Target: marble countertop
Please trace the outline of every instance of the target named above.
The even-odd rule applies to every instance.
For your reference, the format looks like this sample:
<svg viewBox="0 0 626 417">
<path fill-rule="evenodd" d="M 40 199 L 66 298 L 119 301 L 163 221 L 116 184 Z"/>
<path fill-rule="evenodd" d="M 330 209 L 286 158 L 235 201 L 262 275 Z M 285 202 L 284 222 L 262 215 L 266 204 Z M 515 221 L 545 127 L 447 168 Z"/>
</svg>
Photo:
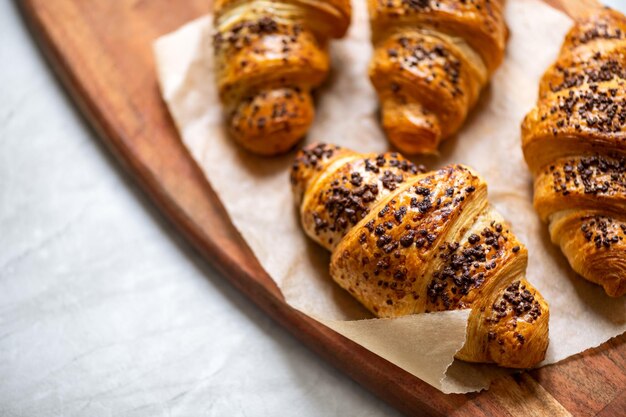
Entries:
<svg viewBox="0 0 626 417">
<path fill-rule="evenodd" d="M 102 146 L 54 78 L 26 30 L 13 1 L 0 1 L 0 232 L 0 416 L 14 416 L 246 416 L 392 416 L 395 412 L 309 351 L 245 299 L 191 249 L 160 216 Z M 606 2 L 626 10 L 625 0 Z"/>
</svg>

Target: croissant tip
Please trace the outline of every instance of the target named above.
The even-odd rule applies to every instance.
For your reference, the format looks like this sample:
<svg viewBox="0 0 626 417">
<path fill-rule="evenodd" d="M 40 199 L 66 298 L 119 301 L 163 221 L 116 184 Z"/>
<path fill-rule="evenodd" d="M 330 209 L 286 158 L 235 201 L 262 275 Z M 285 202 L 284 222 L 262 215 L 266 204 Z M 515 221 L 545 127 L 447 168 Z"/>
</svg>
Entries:
<svg viewBox="0 0 626 417">
<path fill-rule="evenodd" d="M 442 131 L 437 116 L 431 113 L 424 112 L 420 105 L 414 103 L 406 104 L 401 104 L 388 101 L 384 103 L 382 110 L 382 121 L 383 127 L 390 142 L 404 154 L 413 155 L 419 154 L 432 155 L 438 155 L 438 147 L 442 139 Z"/>
<path fill-rule="evenodd" d="M 438 146 L 440 141 L 440 136 L 437 132 L 431 131 L 425 131 L 419 128 L 408 131 L 399 131 L 392 128 L 387 128 L 387 135 L 391 143 L 401 152 L 408 155 L 429 155 L 438 156 L 439 154 Z"/>
<path fill-rule="evenodd" d="M 286 87 L 284 88 L 271 88 L 257 92 L 238 103 L 230 115 L 230 132 L 232 137 L 246 149 L 256 154 L 267 156 L 279 155 L 288 152 L 305 136 L 314 119 L 315 111 L 310 92 L 294 87 Z"/>
<path fill-rule="evenodd" d="M 607 295 L 613 298 L 618 298 L 626 295 L 626 277 L 622 278 L 618 278 L 614 280 L 608 281 L 610 280 L 604 280 L 603 287 Z"/>
<path fill-rule="evenodd" d="M 346 151 L 337 145 L 318 142 L 306 145 L 298 152 L 290 171 L 290 180 L 296 204 L 300 204 L 307 188 L 313 177 L 322 170 L 323 166 L 339 152 Z"/>
</svg>

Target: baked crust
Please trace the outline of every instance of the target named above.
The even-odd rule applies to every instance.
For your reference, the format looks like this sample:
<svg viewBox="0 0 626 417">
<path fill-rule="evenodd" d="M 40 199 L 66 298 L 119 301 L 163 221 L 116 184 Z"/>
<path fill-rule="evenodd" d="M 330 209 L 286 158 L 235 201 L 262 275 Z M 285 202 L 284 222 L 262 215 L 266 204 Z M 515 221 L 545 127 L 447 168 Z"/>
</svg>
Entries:
<svg viewBox="0 0 626 417">
<path fill-rule="evenodd" d="M 313 120 L 315 111 L 311 91 L 324 81 L 329 72 L 328 39 L 343 36 L 349 25 L 351 13 L 349 2 L 344 0 L 222 0 L 215 3 L 213 44 L 216 66 L 216 78 L 221 101 L 224 107 L 229 133 L 243 147 L 257 154 L 274 155 L 288 151 L 308 130 Z"/>
<path fill-rule="evenodd" d="M 626 254 L 624 250 L 624 214 L 626 210 L 626 17 L 618 12 L 605 8 L 596 11 L 581 19 L 568 33 L 557 60 L 546 72 L 541 80 L 538 103 L 525 118 L 522 124 L 522 144 L 525 158 L 535 177 L 534 204 L 541 218 L 549 224 L 552 241 L 560 246 L 573 269 L 587 279 L 603 286 L 609 296 L 620 296 L 626 294 Z"/>
<path fill-rule="evenodd" d="M 382 123 L 389 140 L 402 151 L 408 153 L 436 153 L 440 141 L 452 135 L 460 128 L 492 73 L 502 61 L 508 32 L 503 17 L 503 0 L 482 0 L 463 2 L 455 0 L 368 0 L 375 51 L 370 64 L 369 74 L 381 102 Z"/>
<path fill-rule="evenodd" d="M 378 317 L 396 317 L 410 314 L 467 308 L 471 308 L 466 345 L 456 356 L 466 361 L 496 363 L 502 366 L 521 368 L 530 367 L 543 360 L 548 343 L 548 306 L 536 289 L 524 279 L 527 262 L 527 252 L 498 213 L 488 205 L 487 187 L 483 179 L 470 168 L 460 165 L 452 165 L 435 172 L 424 173 L 397 154 L 359 154 L 330 145 L 315 145 L 300 152 L 292 170 L 292 183 L 304 230 L 313 239 L 332 252 L 330 271 L 332 278 Z M 380 188 L 364 201 L 360 189 Z M 309 162 L 312 154 L 316 162 L 314 168 Z M 337 188 L 344 188 L 346 192 L 337 193 Z M 380 169 L 372 172 L 372 165 Z"/>
</svg>

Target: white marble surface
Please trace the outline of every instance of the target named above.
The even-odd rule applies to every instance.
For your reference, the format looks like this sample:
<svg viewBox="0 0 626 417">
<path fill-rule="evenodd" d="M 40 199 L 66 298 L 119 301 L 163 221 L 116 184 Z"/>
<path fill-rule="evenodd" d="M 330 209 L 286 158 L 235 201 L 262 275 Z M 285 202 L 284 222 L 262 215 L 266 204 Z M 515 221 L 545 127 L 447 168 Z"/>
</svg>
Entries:
<svg viewBox="0 0 626 417">
<path fill-rule="evenodd" d="M 193 253 L 123 174 L 80 117 L 48 69 L 26 31 L 12 1 L 0 0 L 0 203 L 0 416 L 274 416 L 281 415 L 316 416 L 391 416 L 395 412 L 312 353 L 263 314 Z"/>
</svg>

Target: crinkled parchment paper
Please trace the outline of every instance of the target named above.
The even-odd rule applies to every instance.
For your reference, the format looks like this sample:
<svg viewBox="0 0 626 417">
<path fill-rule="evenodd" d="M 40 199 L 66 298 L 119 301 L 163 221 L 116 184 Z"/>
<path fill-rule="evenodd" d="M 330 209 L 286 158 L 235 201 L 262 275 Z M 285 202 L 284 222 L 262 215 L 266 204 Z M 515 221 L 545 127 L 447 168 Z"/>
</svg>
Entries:
<svg viewBox="0 0 626 417">
<path fill-rule="evenodd" d="M 288 303 L 446 393 L 462 393 L 486 388 L 492 379 L 507 372 L 494 366 L 468 364 L 452 358 L 463 343 L 468 310 L 415 315 L 396 319 L 374 319 L 347 293 L 334 284 L 328 274 L 329 254 L 308 240 L 300 227 L 288 180 L 288 169 L 295 154 L 273 159 L 255 157 L 239 149 L 227 136 L 222 125 L 222 114 L 215 87 L 210 46 L 211 18 L 207 16 L 190 23 L 173 33 L 160 38 L 155 44 L 157 67 L 163 96 L 185 143 L 219 196 L 234 223 L 260 262 L 282 291 Z M 568 18 L 537 0 L 508 1 L 507 18 L 511 31 L 506 59 L 460 133 L 445 143 L 439 157 L 420 160 L 430 168 L 437 168 L 451 162 L 465 163 L 477 169 L 488 181 L 490 200 L 511 224 L 514 231 L 529 248 L 528 277 L 551 304 L 550 344 L 545 364 L 555 362 L 599 344 L 626 331 L 625 300 L 608 298 L 601 288 L 589 283 L 572 272 L 558 248 L 550 243 L 546 228 L 539 220 L 532 206 L 532 181 L 521 153 L 519 125 L 524 115 L 535 103 L 540 75 L 555 58 L 564 36 L 571 23 Z M 348 37 L 331 45 L 333 72 L 325 86 L 319 91 L 316 119 L 307 141 L 326 141 L 365 152 L 386 150 L 388 145 L 378 123 L 376 97 L 365 72 L 371 52 L 365 2 L 355 2 L 352 26 Z"/>
</svg>

